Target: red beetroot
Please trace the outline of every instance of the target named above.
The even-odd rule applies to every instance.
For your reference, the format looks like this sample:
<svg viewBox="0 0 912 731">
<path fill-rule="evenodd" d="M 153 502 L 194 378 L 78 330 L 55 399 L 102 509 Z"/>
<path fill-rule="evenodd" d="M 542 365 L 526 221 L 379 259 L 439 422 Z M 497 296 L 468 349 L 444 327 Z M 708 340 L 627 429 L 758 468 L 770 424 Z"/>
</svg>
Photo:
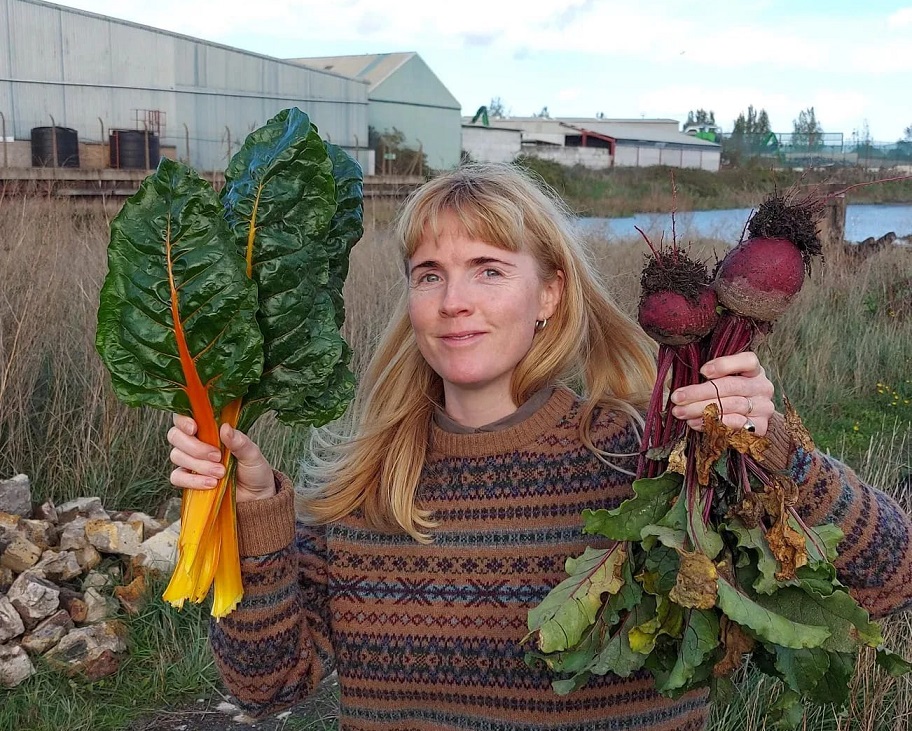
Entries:
<svg viewBox="0 0 912 731">
<path fill-rule="evenodd" d="M 713 328 L 718 318 L 716 293 L 710 287 L 704 287 L 695 299 L 672 290 L 662 290 L 650 293 L 640 300 L 638 312 L 638 321 L 648 335 L 659 343 L 673 346 L 682 345 L 698 340 L 708 334 Z"/>
<path fill-rule="evenodd" d="M 805 273 L 805 262 L 801 251 L 791 241 L 784 239 L 752 238 L 743 242 L 729 252 L 720 265 L 716 276 L 715 287 L 719 300 L 726 308 L 746 317 L 765 322 L 774 322 L 783 314 L 803 285 Z"/>
</svg>

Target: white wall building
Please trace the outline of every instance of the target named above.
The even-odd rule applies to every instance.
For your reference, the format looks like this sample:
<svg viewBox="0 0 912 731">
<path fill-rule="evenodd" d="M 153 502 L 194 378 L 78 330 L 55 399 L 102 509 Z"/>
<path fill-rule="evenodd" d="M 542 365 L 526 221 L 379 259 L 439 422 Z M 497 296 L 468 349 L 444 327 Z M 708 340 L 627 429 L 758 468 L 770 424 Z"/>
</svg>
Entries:
<svg viewBox="0 0 912 731">
<path fill-rule="evenodd" d="M 669 119 L 641 120 L 618 120 L 586 118 L 565 118 L 514 117 L 490 119 L 491 128 L 521 129 L 522 144 L 521 153 L 556 161 L 567 166 L 580 165 L 594 169 L 602 169 L 614 166 L 640 166 L 662 165 L 718 171 L 721 159 L 721 147 L 717 144 L 679 132 L 678 121 Z"/>
<path fill-rule="evenodd" d="M 406 146 L 422 150 L 427 156 L 428 165 L 436 169 L 448 169 L 458 165 L 460 158 L 461 105 L 417 53 L 393 53 L 292 59 L 295 63 L 315 69 L 344 75 L 368 83 L 369 123 L 380 134 L 397 130 L 403 133 Z"/>
<path fill-rule="evenodd" d="M 496 162 L 511 162 L 520 154 L 522 142 L 522 131 L 518 129 L 512 129 L 471 124 L 462 124 L 462 149 L 473 161 Z"/>
</svg>

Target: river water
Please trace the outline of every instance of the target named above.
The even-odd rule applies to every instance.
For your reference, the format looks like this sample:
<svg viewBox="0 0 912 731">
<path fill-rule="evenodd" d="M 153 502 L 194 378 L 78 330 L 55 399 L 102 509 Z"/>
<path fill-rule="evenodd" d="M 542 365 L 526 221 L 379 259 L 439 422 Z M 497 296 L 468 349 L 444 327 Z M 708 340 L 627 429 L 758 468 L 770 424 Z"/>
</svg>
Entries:
<svg viewBox="0 0 912 731">
<path fill-rule="evenodd" d="M 859 242 L 869 237 L 877 238 L 891 231 L 901 237 L 912 236 L 912 204 L 849 204 L 847 208 L 846 241 Z M 684 212 L 675 214 L 675 234 L 679 242 L 696 239 L 711 238 L 738 243 L 752 209 L 727 209 L 723 210 Z M 659 242 L 663 233 L 668 241 L 672 231 L 672 223 L 670 214 L 649 213 L 623 218 L 582 218 L 581 223 L 586 232 L 609 239 L 626 239 L 640 236 L 634 227 L 640 227 L 653 242 Z"/>
</svg>

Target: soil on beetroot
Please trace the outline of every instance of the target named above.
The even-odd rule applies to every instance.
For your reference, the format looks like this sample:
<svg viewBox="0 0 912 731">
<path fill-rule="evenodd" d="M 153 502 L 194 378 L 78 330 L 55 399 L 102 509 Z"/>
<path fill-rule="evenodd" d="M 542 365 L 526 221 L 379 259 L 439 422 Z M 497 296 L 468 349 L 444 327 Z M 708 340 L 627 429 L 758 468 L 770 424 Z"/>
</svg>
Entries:
<svg viewBox="0 0 912 731">
<path fill-rule="evenodd" d="M 327 679 L 313 697 L 283 713 L 255 722 L 244 716 L 239 709 L 232 710 L 224 705 L 225 699 L 221 697 L 208 697 L 182 707 L 163 710 L 147 715 L 131 724 L 125 731 L 335 731 L 338 727 L 338 686 L 334 676 Z"/>
<path fill-rule="evenodd" d="M 748 223 L 748 230 L 752 238 L 785 239 L 792 242 L 800 250 L 809 274 L 810 258 L 822 253 L 822 245 L 818 234 L 817 223 L 824 206 L 823 200 L 810 199 L 799 201 L 791 201 L 783 196 L 775 195 L 768 198 L 757 210 Z"/>
</svg>

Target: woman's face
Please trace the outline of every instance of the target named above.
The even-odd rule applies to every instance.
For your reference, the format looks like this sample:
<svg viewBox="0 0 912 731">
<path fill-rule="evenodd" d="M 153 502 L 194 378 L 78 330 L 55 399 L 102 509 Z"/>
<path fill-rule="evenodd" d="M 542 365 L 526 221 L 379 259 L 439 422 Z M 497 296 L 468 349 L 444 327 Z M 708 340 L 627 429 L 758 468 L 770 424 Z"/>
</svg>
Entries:
<svg viewBox="0 0 912 731">
<path fill-rule="evenodd" d="M 420 352 L 443 381 L 447 401 L 467 391 L 480 392 L 492 399 L 509 400 L 512 372 L 533 344 L 536 321 L 552 317 L 560 297 L 563 281 L 562 272 L 550 282 L 540 280 L 536 263 L 531 253 L 507 251 L 468 237 L 451 215 L 441 222 L 440 237 L 423 239 L 409 261 L 409 315 Z"/>
</svg>

